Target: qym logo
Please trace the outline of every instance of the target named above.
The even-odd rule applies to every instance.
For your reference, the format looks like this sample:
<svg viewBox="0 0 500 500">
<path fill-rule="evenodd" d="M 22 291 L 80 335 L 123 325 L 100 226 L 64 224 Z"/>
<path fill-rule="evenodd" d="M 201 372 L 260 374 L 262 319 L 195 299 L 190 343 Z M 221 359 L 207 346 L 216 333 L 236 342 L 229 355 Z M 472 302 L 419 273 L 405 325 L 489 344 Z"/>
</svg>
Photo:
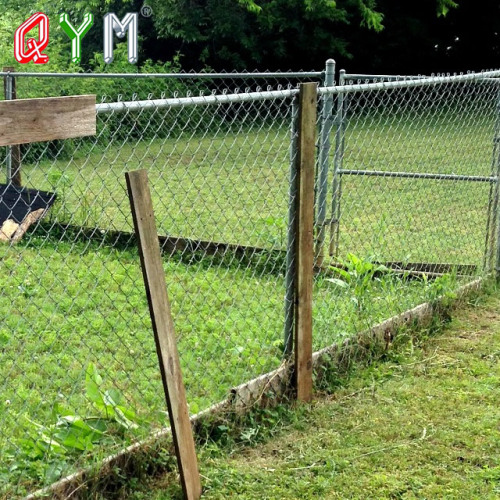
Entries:
<svg viewBox="0 0 500 500">
<path fill-rule="evenodd" d="M 15 33 L 14 40 L 14 57 L 20 63 L 25 64 L 32 61 L 36 64 L 46 64 L 50 58 L 43 52 L 49 44 L 49 19 L 43 12 L 37 12 L 19 26 Z M 119 38 L 125 38 L 128 32 L 127 44 L 128 60 L 132 65 L 138 62 L 138 13 L 127 13 L 121 21 L 114 13 L 109 13 L 104 16 L 104 61 L 108 64 L 114 60 L 113 49 L 113 33 Z M 84 20 L 77 28 L 70 22 L 69 17 L 66 13 L 61 13 L 59 23 L 62 29 L 71 40 L 71 61 L 78 64 L 81 60 L 81 52 L 82 40 L 94 23 L 94 18 L 92 14 L 88 13 L 84 15 Z M 26 39 L 29 32 L 38 27 L 38 40 L 31 38 Z"/>
<path fill-rule="evenodd" d="M 49 59 L 47 55 L 42 54 L 49 42 L 49 18 L 44 14 L 40 12 L 35 14 L 18 27 L 15 33 L 14 48 L 14 54 L 17 61 L 24 64 L 32 60 L 37 64 L 43 64 L 47 63 Z M 27 34 L 38 25 L 38 41 L 33 38 L 29 38 L 25 44 Z M 27 44 L 28 52 L 25 49 Z"/>
</svg>

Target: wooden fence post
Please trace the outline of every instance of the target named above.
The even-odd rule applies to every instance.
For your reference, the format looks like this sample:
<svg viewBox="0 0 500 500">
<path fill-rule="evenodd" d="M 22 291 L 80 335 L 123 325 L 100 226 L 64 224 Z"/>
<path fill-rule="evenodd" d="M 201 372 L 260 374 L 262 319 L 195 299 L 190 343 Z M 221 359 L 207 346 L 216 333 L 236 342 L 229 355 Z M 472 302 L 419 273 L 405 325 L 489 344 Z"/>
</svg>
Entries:
<svg viewBox="0 0 500 500">
<path fill-rule="evenodd" d="M 141 264 L 162 378 L 183 491 L 187 500 L 199 499 L 201 495 L 201 485 L 193 436 L 180 365 L 173 323 L 160 251 L 159 242 L 146 169 L 125 173 L 133 218 L 139 249 Z"/>
<path fill-rule="evenodd" d="M 9 146 L 10 164 L 9 180 L 15 187 L 22 187 L 21 168 L 21 148 L 19 144 Z M 4 76 L 4 96 L 6 100 L 17 99 L 16 78 L 13 76 L 8 77 Z M 12 67 L 3 67 L 3 72 L 14 72 L 16 68 Z M 10 89 L 7 84 L 8 78 L 10 78 Z"/>
<path fill-rule="evenodd" d="M 298 400 L 306 402 L 312 400 L 312 309 L 313 287 L 314 247 L 313 237 L 314 225 L 314 181 L 315 169 L 317 102 L 317 83 L 306 83 L 300 85 L 299 102 L 297 166 L 297 183 L 296 248 L 295 284 L 296 288 L 295 297 L 295 381 Z"/>
</svg>

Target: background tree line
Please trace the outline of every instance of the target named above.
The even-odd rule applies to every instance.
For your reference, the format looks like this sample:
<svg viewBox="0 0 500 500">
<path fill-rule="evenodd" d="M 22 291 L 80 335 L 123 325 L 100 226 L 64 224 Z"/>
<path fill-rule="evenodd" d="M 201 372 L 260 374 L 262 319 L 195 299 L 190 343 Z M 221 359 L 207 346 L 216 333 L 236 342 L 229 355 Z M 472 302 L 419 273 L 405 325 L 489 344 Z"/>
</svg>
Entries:
<svg viewBox="0 0 500 500">
<path fill-rule="evenodd" d="M 29 4 L 21 0 L 4 0 L 4 7 L 0 21 L 0 63 L 18 66 L 13 57 L 13 35 L 16 28 L 31 12 L 44 11 L 51 20 L 51 41 L 47 52 L 51 58 L 48 66 L 40 68 L 30 64 L 30 70 L 56 71 L 81 70 L 138 71 L 125 61 L 125 50 L 119 48 L 116 62 L 107 67 L 102 61 L 102 16 L 107 12 L 115 12 L 120 16 L 129 11 L 139 11 L 145 2 L 153 8 L 153 15 L 149 18 L 140 17 L 140 67 L 152 70 L 179 69 L 249 70 L 260 69 L 321 69 L 329 56 L 335 58 L 339 68 L 344 67 L 351 72 L 414 74 L 447 71 L 479 70 L 500 66 L 500 1 L 484 0 L 479 3 L 472 0 L 421 0 L 417 2 L 394 0 L 152 0 L 140 0 L 38 0 Z M 95 24 L 83 41 L 83 58 L 79 67 L 70 63 L 70 42 L 56 23 L 61 12 L 68 12 L 75 24 L 80 24 L 84 11 L 95 14 Z"/>
</svg>

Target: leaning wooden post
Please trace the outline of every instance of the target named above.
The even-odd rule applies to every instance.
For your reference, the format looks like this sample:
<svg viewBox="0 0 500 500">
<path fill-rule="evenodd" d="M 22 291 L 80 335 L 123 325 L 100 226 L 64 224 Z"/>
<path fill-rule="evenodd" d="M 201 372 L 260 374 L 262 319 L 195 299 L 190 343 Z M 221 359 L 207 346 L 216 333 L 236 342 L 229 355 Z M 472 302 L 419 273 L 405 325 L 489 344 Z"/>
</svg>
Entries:
<svg viewBox="0 0 500 500">
<path fill-rule="evenodd" d="M 313 287 L 314 247 L 313 239 L 314 221 L 314 186 L 317 104 L 317 83 L 306 83 L 300 85 L 299 102 L 298 146 L 296 158 L 297 164 L 297 184 L 296 248 L 295 284 L 296 288 L 295 297 L 295 381 L 298 401 L 310 401 L 312 397 L 312 309 Z"/>
<path fill-rule="evenodd" d="M 201 495 L 201 485 L 195 448 L 180 365 L 173 323 L 168 296 L 157 231 L 146 170 L 140 170 L 126 173 L 126 178 L 135 230 L 138 240 L 140 258 L 161 373 L 165 394 L 184 496 L 187 500 L 198 499 Z"/>
<path fill-rule="evenodd" d="M 16 144 L 8 147 L 7 156 L 7 183 L 11 183 L 17 187 L 22 187 L 21 170 L 21 152 L 20 145 Z M 4 94 L 5 100 L 13 100 L 17 99 L 16 78 L 12 75 L 6 75 L 4 78 Z M 15 67 L 3 67 L 3 72 L 15 72 Z"/>
</svg>

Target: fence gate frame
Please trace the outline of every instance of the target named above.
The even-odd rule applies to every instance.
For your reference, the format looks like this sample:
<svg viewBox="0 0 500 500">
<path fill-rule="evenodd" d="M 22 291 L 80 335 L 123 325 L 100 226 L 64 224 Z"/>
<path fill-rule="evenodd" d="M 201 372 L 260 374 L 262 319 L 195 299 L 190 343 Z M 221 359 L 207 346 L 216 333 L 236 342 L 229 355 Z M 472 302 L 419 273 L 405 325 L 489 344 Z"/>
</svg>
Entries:
<svg viewBox="0 0 500 500">
<path fill-rule="evenodd" d="M 320 126 L 322 139 L 319 145 L 319 166 L 326 164 L 319 175 L 327 179 L 330 144 L 329 140 L 323 140 L 323 136 L 330 135 L 332 126 L 335 126 L 335 144 L 333 166 L 331 217 L 326 223 L 330 224 L 329 257 L 338 257 L 341 215 L 342 187 L 343 176 L 362 176 L 396 178 L 427 179 L 431 180 L 490 183 L 489 191 L 483 259 L 483 271 L 500 276 L 500 219 L 499 214 L 500 202 L 500 85 L 497 91 L 497 100 L 495 122 L 492 137 L 492 155 L 490 176 L 445 174 L 428 172 L 409 172 L 354 169 L 343 169 L 343 163 L 345 152 L 345 134 L 347 122 L 346 110 L 349 93 L 337 92 L 337 105 L 334 118 L 332 111 L 328 116 L 323 112 Z M 342 69 L 339 73 L 339 87 L 347 86 L 349 81 L 381 83 L 388 82 L 403 82 L 411 80 L 425 80 L 433 77 L 421 76 L 351 74 Z M 465 265 L 437 264 L 423 263 L 431 270 L 446 272 L 446 268 L 459 267 L 469 267 Z M 319 266 L 322 262 L 322 248 L 325 240 L 318 236 L 316 250 L 316 261 Z M 317 215 L 318 235 L 323 228 L 325 220 Z M 318 215 L 323 210 L 320 206 L 322 198 L 318 197 Z M 483 78 L 487 80 L 500 82 L 499 78 Z M 329 108 L 323 104 L 323 110 Z M 416 267 L 410 263 L 408 267 Z"/>
</svg>

